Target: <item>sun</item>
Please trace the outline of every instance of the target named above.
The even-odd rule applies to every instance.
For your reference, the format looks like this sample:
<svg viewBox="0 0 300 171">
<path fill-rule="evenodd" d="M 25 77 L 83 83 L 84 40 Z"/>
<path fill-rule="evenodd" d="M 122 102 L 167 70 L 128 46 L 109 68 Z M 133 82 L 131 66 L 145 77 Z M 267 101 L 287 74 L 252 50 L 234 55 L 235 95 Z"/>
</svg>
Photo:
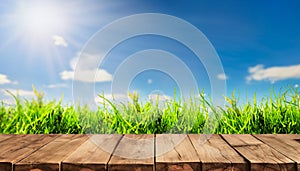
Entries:
<svg viewBox="0 0 300 171">
<path fill-rule="evenodd" d="M 12 1 L 9 3 L 1 4 L 0 19 L 0 28 L 3 32 L 2 42 L 0 45 L 0 49 L 12 49 L 23 54 L 24 58 L 26 55 L 26 62 L 30 63 L 34 62 L 36 58 L 42 58 L 50 63 L 53 63 L 62 59 L 64 55 L 72 50 L 82 48 L 82 40 L 86 38 L 86 33 L 96 24 L 102 21 L 107 13 L 101 10 L 105 6 L 97 7 L 96 2 L 90 3 L 86 3 L 86 1 L 76 0 L 72 1 L 50 0 L 29 0 L 23 1 L 19 1 Z"/>
<path fill-rule="evenodd" d="M 58 32 L 65 32 L 69 23 L 68 15 L 67 10 L 62 8 L 60 4 L 54 2 L 58 1 L 19 1 L 12 15 L 12 21 L 17 27 L 18 31 L 22 32 L 25 34 L 43 36 L 54 34 Z"/>
<path fill-rule="evenodd" d="M 66 24 L 67 22 L 65 14 L 64 15 L 59 6 L 55 6 L 55 4 L 45 4 L 39 3 L 37 4 L 27 5 L 20 8 L 17 14 L 17 19 L 21 29 L 23 29 L 25 33 L 30 34 L 46 35 L 51 34 L 55 34 L 55 32 L 61 32 L 65 30 Z"/>
<path fill-rule="evenodd" d="M 8 9 L 4 19 L 0 25 L 1 25 L 7 28 L 9 34 L 7 42 L 13 42 L 16 47 L 20 47 L 30 53 L 30 54 L 35 53 L 52 55 L 48 53 L 54 52 L 58 45 L 64 45 L 61 47 L 66 47 L 67 43 L 62 39 L 69 36 L 72 28 L 74 24 L 74 20 L 72 16 L 72 11 L 77 10 L 74 6 L 71 8 L 67 8 L 68 4 L 59 1 L 41 0 L 43 1 L 33 0 L 29 0 L 27 1 L 17 1 L 12 5 L 7 8 Z M 58 39 L 61 43 L 57 43 Z"/>
</svg>

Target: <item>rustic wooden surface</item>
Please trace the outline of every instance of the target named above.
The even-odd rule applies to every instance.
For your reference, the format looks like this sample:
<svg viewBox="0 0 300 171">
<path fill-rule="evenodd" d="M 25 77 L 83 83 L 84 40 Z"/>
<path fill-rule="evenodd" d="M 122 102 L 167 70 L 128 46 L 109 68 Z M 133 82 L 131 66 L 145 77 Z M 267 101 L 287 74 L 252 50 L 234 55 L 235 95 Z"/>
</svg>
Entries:
<svg viewBox="0 0 300 171">
<path fill-rule="evenodd" d="M 162 135 L 157 135 L 156 142 L 156 171 L 162 171 L 183 170 L 200 170 L 200 161 L 194 148 L 188 136 L 184 134 L 164 134 Z M 167 146 L 168 147 L 172 148 L 170 149 L 165 150 Z"/>
<path fill-rule="evenodd" d="M 249 161 L 251 166 L 251 170 L 255 171 L 268 170 L 280 170 L 295 171 L 295 161 L 293 161 L 273 148 L 259 140 L 251 135 L 246 134 L 242 135 L 238 135 L 237 134 L 233 135 L 222 135 L 227 142 L 232 145 L 234 149 L 235 149 L 245 158 Z"/>
<path fill-rule="evenodd" d="M 105 171 L 106 167 L 106 165 L 108 162 L 110 158 L 111 154 L 116 146 L 119 140 L 121 139 L 122 135 L 118 135 L 116 136 L 112 134 L 108 135 L 91 135 L 89 139 L 79 147 L 69 156 L 63 161 L 62 166 L 62 170 L 67 171 L 81 171 L 85 169 L 86 170 L 101 170 Z M 99 148 L 99 144 L 107 145 L 106 146 L 106 151 L 103 149 Z"/>
<path fill-rule="evenodd" d="M 116 134 L 94 135 L 0 135 L 0 171 L 182 171 L 220 171 L 224 170 L 241 171 L 256 171 L 260 170 L 271 171 L 283 170 L 284 171 L 300 171 L 300 135 L 263 134 L 255 135 L 219 135 L 179 134 L 139 135 L 120 135 Z"/>
<path fill-rule="evenodd" d="M 36 171 L 41 170 L 45 171 L 48 170 L 54 170 L 58 171 L 60 168 L 60 164 L 62 160 L 66 158 L 69 154 L 78 148 L 83 142 L 87 140 L 88 137 L 84 135 L 61 135 L 49 143 L 45 145 L 35 152 L 16 163 L 15 162 L 14 170 L 17 171 L 30 171 L 35 169 Z M 35 135 L 30 135 L 33 136 Z"/>
<path fill-rule="evenodd" d="M 6 141 L 2 141 L 0 144 L 0 170 L 3 171 L 11 171 L 12 169 L 12 165 L 29 156 L 38 149 L 39 149 L 46 144 L 54 140 L 57 136 L 55 135 L 17 135 L 10 138 L 11 139 L 6 139 Z"/>
<path fill-rule="evenodd" d="M 255 135 L 258 139 L 262 141 L 268 145 L 281 153 L 286 156 L 287 156 L 294 161 L 298 163 L 297 164 L 298 171 L 300 171 L 300 143 L 294 140 L 298 140 L 298 137 L 294 136 L 295 137 L 296 137 L 295 139 L 290 137 L 294 137 L 292 136 L 289 137 L 291 138 L 283 138 L 279 135 Z"/>
<path fill-rule="evenodd" d="M 140 135 L 127 135 L 123 136 L 120 142 L 113 153 L 111 158 L 109 162 L 108 163 L 108 170 L 115 171 L 153 171 L 154 167 L 154 135 L 144 135 L 138 134 Z"/>
<path fill-rule="evenodd" d="M 206 137 L 209 138 L 205 141 L 200 137 L 205 135 L 199 135 L 195 134 L 193 135 L 189 135 L 193 145 L 195 148 L 202 163 L 202 170 L 208 170 L 212 171 L 216 170 L 247 170 L 248 166 L 246 162 L 243 157 L 240 156 L 236 151 L 232 149 L 232 147 L 225 142 L 220 135 L 211 135 L 211 137 Z"/>
</svg>

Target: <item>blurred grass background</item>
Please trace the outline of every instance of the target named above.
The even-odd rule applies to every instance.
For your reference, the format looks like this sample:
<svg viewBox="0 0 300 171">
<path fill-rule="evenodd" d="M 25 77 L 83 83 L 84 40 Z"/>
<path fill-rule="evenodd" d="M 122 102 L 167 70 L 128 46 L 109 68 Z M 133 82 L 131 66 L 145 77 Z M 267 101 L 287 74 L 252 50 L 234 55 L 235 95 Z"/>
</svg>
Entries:
<svg viewBox="0 0 300 171">
<path fill-rule="evenodd" d="M 126 104 L 116 103 L 99 94 L 103 102 L 98 106 L 97 110 L 93 110 L 86 106 L 82 106 L 62 105 L 62 98 L 57 101 L 43 101 L 44 93 L 38 91 L 33 87 L 36 98 L 29 100 L 20 98 L 16 95 L 9 92 L 15 101 L 15 105 L 7 105 L 2 101 L 0 105 L 0 133 L 9 134 L 57 134 L 61 133 L 66 134 L 101 133 L 136 134 L 171 133 L 207 133 L 230 134 L 265 134 L 269 133 L 300 134 L 300 99 L 298 89 L 290 86 L 277 93 L 272 90 L 268 97 L 258 100 L 254 94 L 254 100 L 240 105 L 233 91 L 231 97 L 224 97 L 227 103 L 225 107 L 214 106 L 209 98 L 205 97 L 203 92 L 196 96 L 189 99 L 175 100 L 176 98 L 162 102 L 158 99 L 154 101 L 141 102 L 137 93 L 128 94 L 131 101 Z"/>
</svg>

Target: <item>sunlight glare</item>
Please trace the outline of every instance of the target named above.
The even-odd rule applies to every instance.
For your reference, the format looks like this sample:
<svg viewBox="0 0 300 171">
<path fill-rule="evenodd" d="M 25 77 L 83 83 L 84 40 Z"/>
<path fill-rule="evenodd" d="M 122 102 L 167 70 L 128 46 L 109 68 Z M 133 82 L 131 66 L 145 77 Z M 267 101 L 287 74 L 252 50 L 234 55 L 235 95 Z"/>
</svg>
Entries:
<svg viewBox="0 0 300 171">
<path fill-rule="evenodd" d="M 63 9 L 59 8 L 61 7 L 56 4 L 43 1 L 35 1 L 31 3 L 22 3 L 18 4 L 18 5 L 15 12 L 15 22 L 24 33 L 25 34 L 34 35 L 32 34 L 37 34 L 40 36 L 48 36 L 52 34 L 54 34 L 58 32 L 64 32 L 66 28 L 68 22 L 66 14 L 65 14 Z"/>
</svg>

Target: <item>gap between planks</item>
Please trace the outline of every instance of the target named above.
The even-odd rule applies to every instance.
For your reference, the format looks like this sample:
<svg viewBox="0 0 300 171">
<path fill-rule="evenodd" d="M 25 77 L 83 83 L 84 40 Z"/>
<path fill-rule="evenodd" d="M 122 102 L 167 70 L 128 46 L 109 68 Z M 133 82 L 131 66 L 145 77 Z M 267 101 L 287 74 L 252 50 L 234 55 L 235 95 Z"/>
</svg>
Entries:
<svg viewBox="0 0 300 171">
<path fill-rule="evenodd" d="M 250 162 L 250 169 L 254 171 L 265 170 L 279 170 L 294 171 L 296 170 L 294 161 L 293 161 L 282 154 L 276 150 L 270 147 L 250 134 L 230 134 L 232 135 L 223 134 L 222 137 L 245 158 Z"/>
<path fill-rule="evenodd" d="M 282 135 L 265 134 L 262 134 L 258 135 L 252 135 L 269 146 L 275 150 L 279 152 L 288 158 L 294 161 L 296 166 L 297 170 L 300 171 L 300 143 L 296 141 L 298 138 L 298 137 L 293 135 L 288 138 L 287 138 L 281 134 Z"/>
<path fill-rule="evenodd" d="M 96 135 L 90 135 L 88 140 L 85 142 L 70 155 L 62 162 L 62 170 L 66 171 L 70 171 L 91 170 L 103 171 L 107 170 L 107 163 L 108 163 L 118 144 L 122 138 L 122 135 L 116 134 L 104 134 L 100 135 L 94 134 Z M 81 155 L 86 154 L 83 156 Z"/>
<path fill-rule="evenodd" d="M 299 170 L 300 152 L 300 143 L 296 141 L 299 136 L 279 135 L 213 135 L 204 142 L 199 142 L 201 134 L 177 134 L 125 135 L 111 134 L 118 137 L 113 138 L 106 134 L 89 136 L 79 135 L 59 135 L 59 138 L 50 137 L 42 143 L 38 144 L 39 138 L 27 138 L 30 137 L 38 137 L 38 135 L 22 135 L 18 136 L 0 135 L 0 144 L 4 145 L 4 142 L 10 142 L 7 150 L 22 150 L 13 154 L 23 159 L 10 162 L 16 162 L 16 171 L 30 170 L 29 169 L 78 171 L 84 169 L 89 170 L 112 170 L 116 171 L 121 170 L 158 170 L 156 171 L 165 170 L 171 171 L 180 169 L 183 170 L 201 170 L 260 170 L 264 169 L 275 170 Z M 46 151 L 53 148 L 53 152 L 58 155 L 58 159 L 47 161 L 43 158 L 43 152 L 48 152 Z M 25 157 L 17 154 L 21 153 L 23 148 L 26 150 Z M 17 142 L 22 139 L 26 144 L 18 144 Z M 149 158 L 143 158 L 142 153 L 151 157 Z M 126 155 L 132 155 L 132 159 L 126 158 Z M 99 162 L 99 157 L 103 157 L 103 162 Z M 6 149 L 5 146 L 1 146 L 2 151 Z M 59 149 L 67 150 L 59 153 Z M 6 163 L 0 161 L 0 166 Z M 71 147 L 65 149 L 69 144 Z M 19 168 L 25 165 L 24 169 Z M 177 144 L 178 140 L 183 140 Z M 141 158 L 138 160 L 133 158 Z M 14 141 L 8 141 L 15 139 Z"/>
<path fill-rule="evenodd" d="M 133 171 L 138 170 L 149 171 L 153 171 L 154 169 L 154 134 L 139 134 L 137 135 L 127 134 L 123 136 L 112 155 L 108 163 L 108 170 L 111 171 Z"/>
</svg>

